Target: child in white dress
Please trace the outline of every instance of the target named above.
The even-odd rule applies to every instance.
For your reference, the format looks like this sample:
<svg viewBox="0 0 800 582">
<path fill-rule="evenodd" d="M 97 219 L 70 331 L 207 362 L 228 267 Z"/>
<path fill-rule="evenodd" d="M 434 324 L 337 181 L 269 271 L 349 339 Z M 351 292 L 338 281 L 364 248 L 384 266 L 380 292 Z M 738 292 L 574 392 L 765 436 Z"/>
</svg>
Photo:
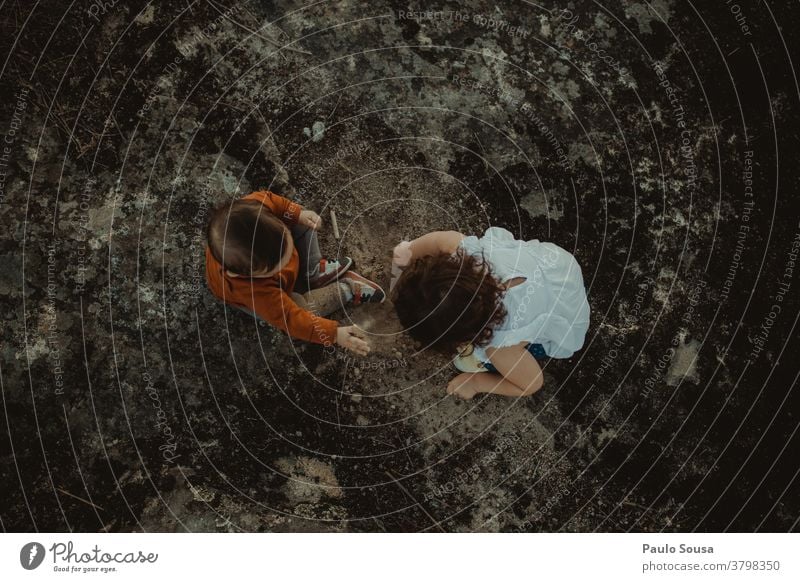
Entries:
<svg viewBox="0 0 800 582">
<path fill-rule="evenodd" d="M 583 346 L 590 319 L 590 310 L 579 265 L 571 254 L 553 243 L 516 240 L 506 229 L 491 227 L 482 237 L 466 236 L 454 231 L 432 232 L 410 242 L 401 242 L 394 250 L 393 271 L 397 276 L 392 299 L 401 322 L 410 335 L 432 349 L 459 354 L 455 361 L 457 368 L 463 372 L 449 383 L 447 392 L 468 399 L 481 391 L 514 397 L 531 395 L 543 386 L 543 376 L 536 357 L 569 358 Z"/>
</svg>

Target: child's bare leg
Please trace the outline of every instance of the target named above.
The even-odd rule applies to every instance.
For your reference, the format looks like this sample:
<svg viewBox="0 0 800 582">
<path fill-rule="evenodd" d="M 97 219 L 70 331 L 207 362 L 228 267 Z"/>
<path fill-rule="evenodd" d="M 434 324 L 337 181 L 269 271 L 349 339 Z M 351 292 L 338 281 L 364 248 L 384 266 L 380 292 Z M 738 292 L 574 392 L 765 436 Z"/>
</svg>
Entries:
<svg viewBox="0 0 800 582">
<path fill-rule="evenodd" d="M 530 396 L 541 388 L 543 384 L 543 373 L 536 359 L 521 344 L 498 349 L 488 349 L 487 353 L 493 366 L 497 369 L 498 373 L 463 373 L 452 380 L 448 385 L 448 393 L 454 393 L 465 398 L 471 398 L 476 393 L 492 393 L 511 397 Z"/>
<path fill-rule="evenodd" d="M 527 396 L 530 393 L 525 393 L 521 388 L 509 381 L 499 374 L 488 372 L 481 373 L 461 373 L 450 381 L 447 388 L 447 392 L 461 397 L 467 399 L 471 398 L 478 393 L 489 393 L 511 397 Z"/>
</svg>

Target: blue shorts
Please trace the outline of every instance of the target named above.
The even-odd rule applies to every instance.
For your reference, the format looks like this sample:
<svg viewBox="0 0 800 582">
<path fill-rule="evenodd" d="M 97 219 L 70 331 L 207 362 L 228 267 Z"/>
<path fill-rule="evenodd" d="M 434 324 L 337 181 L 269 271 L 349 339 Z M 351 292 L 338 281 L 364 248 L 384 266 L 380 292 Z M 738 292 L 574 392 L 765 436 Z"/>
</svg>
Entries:
<svg viewBox="0 0 800 582">
<path fill-rule="evenodd" d="M 526 350 L 538 360 L 547 358 L 548 357 L 542 345 L 537 343 L 530 343 L 526 346 Z M 483 364 L 484 368 L 488 371 L 497 373 L 497 369 L 489 362 L 484 362 Z"/>
</svg>

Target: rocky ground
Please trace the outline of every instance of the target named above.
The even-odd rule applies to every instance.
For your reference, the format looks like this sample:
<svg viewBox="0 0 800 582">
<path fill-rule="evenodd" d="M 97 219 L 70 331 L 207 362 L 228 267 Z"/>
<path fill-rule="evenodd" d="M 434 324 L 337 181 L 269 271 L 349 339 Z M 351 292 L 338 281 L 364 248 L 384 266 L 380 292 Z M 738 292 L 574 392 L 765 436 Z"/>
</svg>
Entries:
<svg viewBox="0 0 800 582">
<path fill-rule="evenodd" d="M 796 197 L 798 80 L 789 56 L 798 54 L 800 10 L 794 2 L 577 1 L 327 2 L 193 0 L 159 3 L 140 1 L 7 3 L 0 8 L 3 52 L 0 169 L 0 292 L 2 315 L 0 454 L 0 526 L 9 531 L 788 531 L 798 525 L 797 343 L 800 219 Z M 477 234 L 493 224 L 522 237 L 553 241 L 574 253 L 582 266 L 594 318 L 584 349 L 571 359 L 547 362 L 544 390 L 526 401 L 487 396 L 464 402 L 445 396 L 450 362 L 418 349 L 402 332 L 388 304 L 336 314 L 367 329 L 375 350 L 364 360 L 298 343 L 215 301 L 204 286 L 204 224 L 213 205 L 258 188 L 283 193 L 328 218 L 335 209 L 342 237 L 323 232 L 324 251 L 354 256 L 362 273 L 388 283 L 390 250 L 397 241 L 438 228 Z"/>
</svg>

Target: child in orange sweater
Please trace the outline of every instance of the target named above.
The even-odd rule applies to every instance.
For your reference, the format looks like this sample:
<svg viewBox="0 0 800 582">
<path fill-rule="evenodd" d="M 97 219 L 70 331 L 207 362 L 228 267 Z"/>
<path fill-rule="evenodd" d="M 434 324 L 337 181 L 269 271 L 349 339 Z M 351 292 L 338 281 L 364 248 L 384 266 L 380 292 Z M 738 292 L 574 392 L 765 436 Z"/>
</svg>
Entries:
<svg viewBox="0 0 800 582">
<path fill-rule="evenodd" d="M 383 302 L 386 294 L 377 284 L 351 271 L 352 259 L 345 257 L 341 262 L 322 259 L 316 234 L 321 225 L 321 217 L 278 195 L 265 190 L 220 206 L 213 211 L 208 226 L 206 256 L 206 277 L 210 291 L 224 302 L 248 312 L 299 339 L 328 346 L 336 344 L 364 356 L 370 351 L 362 333 L 354 326 L 340 327 L 337 322 L 324 317 L 346 303 Z"/>
</svg>

